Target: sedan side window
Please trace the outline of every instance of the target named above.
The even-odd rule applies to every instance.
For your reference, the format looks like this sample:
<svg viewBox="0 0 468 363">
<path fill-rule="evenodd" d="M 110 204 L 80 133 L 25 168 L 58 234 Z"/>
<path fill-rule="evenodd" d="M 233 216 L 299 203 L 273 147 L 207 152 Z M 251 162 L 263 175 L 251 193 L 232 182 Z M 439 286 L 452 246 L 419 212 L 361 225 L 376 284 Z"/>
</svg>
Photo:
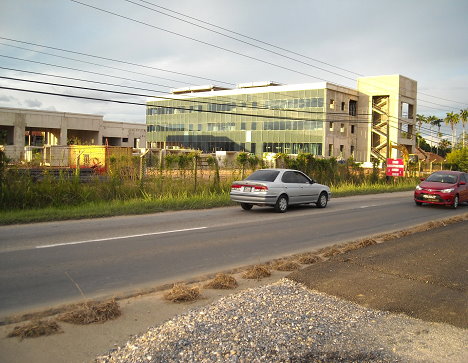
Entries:
<svg viewBox="0 0 468 363">
<path fill-rule="evenodd" d="M 308 184 L 310 183 L 310 181 L 306 176 L 301 173 L 297 173 L 297 172 L 295 173 L 296 181 L 297 183 Z"/>
<path fill-rule="evenodd" d="M 295 183 L 297 182 L 295 176 L 293 172 L 285 172 L 282 177 L 282 182 L 287 183 Z"/>
</svg>

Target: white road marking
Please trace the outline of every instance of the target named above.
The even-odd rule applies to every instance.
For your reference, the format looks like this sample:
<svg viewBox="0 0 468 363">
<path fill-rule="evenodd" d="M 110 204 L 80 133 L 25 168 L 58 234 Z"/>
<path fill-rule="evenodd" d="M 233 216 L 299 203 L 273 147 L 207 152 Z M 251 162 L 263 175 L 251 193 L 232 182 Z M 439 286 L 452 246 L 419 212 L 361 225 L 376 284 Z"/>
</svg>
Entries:
<svg viewBox="0 0 468 363">
<path fill-rule="evenodd" d="M 375 207 L 379 205 L 369 205 L 367 206 L 361 206 L 357 209 L 369 208 L 370 207 Z"/>
<path fill-rule="evenodd" d="M 45 248 L 49 248 L 61 246 L 75 245 L 80 244 L 99 242 L 114 240 L 122 239 L 126 239 L 146 236 L 157 235 L 167 234 L 174 233 L 190 231 L 199 230 L 209 228 L 207 227 L 194 227 L 196 228 L 183 229 L 167 231 L 158 232 L 141 234 L 124 236 L 111 237 L 107 238 L 98 239 L 81 241 L 61 243 L 45 245 L 37 246 L 34 248 L 40 249 Z"/>
</svg>

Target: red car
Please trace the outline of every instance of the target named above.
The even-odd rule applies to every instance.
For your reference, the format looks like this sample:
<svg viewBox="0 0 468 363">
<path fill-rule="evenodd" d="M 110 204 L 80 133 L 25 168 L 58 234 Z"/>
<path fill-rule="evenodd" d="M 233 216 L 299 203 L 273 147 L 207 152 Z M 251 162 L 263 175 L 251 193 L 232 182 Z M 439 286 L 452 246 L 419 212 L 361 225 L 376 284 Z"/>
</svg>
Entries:
<svg viewBox="0 0 468 363">
<path fill-rule="evenodd" d="M 422 182 L 417 186 L 414 195 L 415 203 L 420 206 L 424 203 L 450 206 L 455 209 L 461 203 L 468 201 L 468 174 L 463 172 L 455 171 L 440 171 L 432 173 L 427 179 L 421 179 Z"/>
</svg>

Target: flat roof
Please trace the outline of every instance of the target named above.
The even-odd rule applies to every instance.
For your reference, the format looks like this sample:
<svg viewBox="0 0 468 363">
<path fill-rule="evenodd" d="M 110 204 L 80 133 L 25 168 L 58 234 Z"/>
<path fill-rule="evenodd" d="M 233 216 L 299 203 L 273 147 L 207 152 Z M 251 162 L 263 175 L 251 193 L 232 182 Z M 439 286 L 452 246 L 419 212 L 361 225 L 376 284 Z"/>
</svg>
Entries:
<svg viewBox="0 0 468 363">
<path fill-rule="evenodd" d="M 328 82 L 318 82 L 314 83 L 295 84 L 285 85 L 277 85 L 257 87 L 229 89 L 223 90 L 178 94 L 171 94 L 166 97 L 168 98 L 177 100 L 179 99 L 213 97 L 218 97 L 248 94 L 255 94 L 276 92 L 283 92 L 298 91 L 320 89 L 332 89 L 337 91 L 348 92 L 357 95 L 358 91 L 354 89 Z M 152 97 L 147 98 L 147 102 L 168 100 L 166 98 Z"/>
</svg>

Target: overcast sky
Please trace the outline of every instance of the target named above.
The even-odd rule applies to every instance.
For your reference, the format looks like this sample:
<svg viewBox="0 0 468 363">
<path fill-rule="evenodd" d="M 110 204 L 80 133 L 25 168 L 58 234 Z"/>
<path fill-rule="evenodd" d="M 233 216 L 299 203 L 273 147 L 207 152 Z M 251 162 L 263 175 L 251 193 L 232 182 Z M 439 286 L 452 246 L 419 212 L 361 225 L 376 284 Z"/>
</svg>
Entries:
<svg viewBox="0 0 468 363">
<path fill-rule="evenodd" d="M 82 4 L 69 0 L 0 0 L 0 63 L 0 76 L 158 96 L 177 87 L 211 84 L 233 87 L 238 83 L 269 80 L 287 84 L 326 81 L 356 88 L 356 77 L 392 74 L 402 74 L 418 82 L 418 113 L 444 118 L 446 113 L 468 107 L 468 0 L 462 0 L 328 0 L 291 0 L 287 1 L 267 0 L 77 0 Z M 145 123 L 145 97 L 128 96 L 0 79 L 0 86 L 56 93 L 134 102 L 142 106 L 75 99 L 0 89 L 0 106 L 84 113 L 103 114 L 105 120 Z M 24 71 L 102 82 L 101 84 L 28 73 Z M 31 43 L 101 57 L 97 58 L 14 41 Z M 179 20 L 175 16 L 229 36 L 221 35 Z M 297 53 L 291 53 L 254 40 L 259 40 Z M 231 33 L 196 20 L 203 21 L 238 33 Z M 287 57 L 262 50 L 261 46 Z M 240 33 L 254 39 L 242 38 Z M 162 11 L 172 16 L 167 16 L 156 11 Z M 121 63 L 101 58 L 128 62 Z M 244 40 L 239 42 L 230 37 Z"/>
</svg>

